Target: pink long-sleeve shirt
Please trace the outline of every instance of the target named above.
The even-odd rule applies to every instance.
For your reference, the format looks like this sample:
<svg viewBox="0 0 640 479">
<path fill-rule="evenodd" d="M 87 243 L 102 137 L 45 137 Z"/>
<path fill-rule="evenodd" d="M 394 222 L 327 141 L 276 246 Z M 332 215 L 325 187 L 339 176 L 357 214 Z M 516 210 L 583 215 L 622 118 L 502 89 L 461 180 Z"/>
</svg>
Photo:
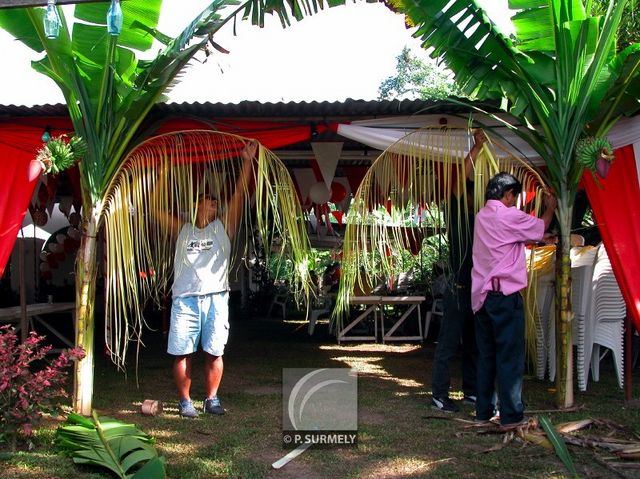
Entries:
<svg viewBox="0 0 640 479">
<path fill-rule="evenodd" d="M 543 220 L 525 213 L 513 207 L 508 207 L 498 200 L 488 200 L 485 205 L 476 215 L 475 222 L 472 259 L 473 259 L 471 299 L 473 312 L 480 310 L 489 291 L 493 290 L 493 284 L 499 284 L 499 289 L 505 296 L 518 291 L 527 286 L 527 276 L 525 255 L 524 250 L 525 242 L 534 241 L 540 241 L 543 237 L 545 228 Z"/>
</svg>

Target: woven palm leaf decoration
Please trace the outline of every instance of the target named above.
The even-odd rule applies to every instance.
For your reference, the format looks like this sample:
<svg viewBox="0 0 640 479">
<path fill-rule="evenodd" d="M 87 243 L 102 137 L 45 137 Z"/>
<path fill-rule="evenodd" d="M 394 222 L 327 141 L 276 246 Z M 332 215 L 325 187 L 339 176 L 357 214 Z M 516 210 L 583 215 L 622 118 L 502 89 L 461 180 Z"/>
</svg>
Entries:
<svg viewBox="0 0 640 479">
<path fill-rule="evenodd" d="M 464 159 L 471 146 L 471 133 L 466 129 L 442 128 L 424 128 L 408 134 L 383 152 L 373 163 L 355 194 L 348 218 L 344 239 L 341 283 L 331 325 L 341 330 L 343 321 L 349 310 L 349 299 L 356 293 L 365 294 L 382 279 L 390 278 L 399 273 L 398 254 L 408 243 L 434 234 L 445 233 L 445 226 L 458 221 L 458 226 L 469 217 L 465 214 L 455 218 L 445 217 L 450 208 L 439 207 L 455 193 L 462 205 L 466 205 L 472 193 L 467 191 L 464 170 Z M 497 142 L 491 140 L 484 144 L 473 165 L 474 188 L 473 197 L 473 208 L 476 212 L 484 205 L 484 192 L 486 184 L 493 175 L 501 171 L 510 172 L 523 183 L 523 193 L 520 206 L 526 211 L 537 212 L 542 204 L 540 191 L 545 185 L 539 174 L 529 164 L 518 158 Z M 437 217 L 442 214 L 444 222 L 430 222 L 428 229 L 424 220 L 427 214 Z"/>
<path fill-rule="evenodd" d="M 160 305 L 169 288 L 174 265 L 175 238 L 153 218 L 157 211 L 163 211 L 182 219 L 183 223 L 195 223 L 197 198 L 205 192 L 216 198 L 224 216 L 225 206 L 236 190 L 241 189 L 243 206 L 237 234 L 232 241 L 230 279 L 237 277 L 239 265 L 250 258 L 256 231 L 268 257 L 274 254 L 292 261 L 295 268 L 289 286 L 298 301 L 308 294 L 310 285 L 307 265 L 310 247 L 302 212 L 290 175 L 277 156 L 259 144 L 248 175 L 241 175 L 241 153 L 250 140 L 239 136 L 207 130 L 190 130 L 162 135 L 147 140 L 133 150 L 110 186 L 105 209 L 106 264 L 105 287 L 106 313 L 106 342 L 114 364 L 124 368 L 129 342 L 136 340 L 139 348 L 145 324 L 143 313 L 145 304 L 151 299 Z"/>
</svg>

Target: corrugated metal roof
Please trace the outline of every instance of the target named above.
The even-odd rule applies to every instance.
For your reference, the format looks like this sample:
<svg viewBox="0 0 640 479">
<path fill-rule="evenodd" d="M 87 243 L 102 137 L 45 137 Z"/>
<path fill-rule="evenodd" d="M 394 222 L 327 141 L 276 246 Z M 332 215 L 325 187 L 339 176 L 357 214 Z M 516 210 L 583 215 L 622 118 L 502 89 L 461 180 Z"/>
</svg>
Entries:
<svg viewBox="0 0 640 479">
<path fill-rule="evenodd" d="M 450 102 L 437 100 L 390 100 L 376 101 L 347 99 L 341 102 L 280 102 L 276 103 L 252 101 L 245 101 L 238 103 L 162 103 L 155 105 L 151 113 L 152 116 L 200 116 L 268 118 L 308 118 L 345 117 L 356 119 L 362 117 L 372 117 L 416 114 L 421 112 L 435 114 L 469 112 L 471 108 Z M 0 118 L 23 117 L 36 117 L 67 116 L 67 108 L 65 104 L 27 106 L 21 105 L 0 105 Z"/>
<path fill-rule="evenodd" d="M 315 122 L 336 122 L 421 114 L 464 114 L 470 112 L 472 108 L 454 102 L 439 100 L 391 100 L 375 101 L 348 99 L 341 102 L 280 102 L 276 103 L 252 101 L 245 101 L 238 103 L 163 103 L 155 105 L 146 121 L 151 123 L 172 118 L 203 118 L 208 119 L 223 118 L 256 119 L 291 122 L 309 124 Z M 328 129 L 316 137 L 311 141 L 343 141 L 342 155 L 338 166 L 367 166 L 377 157 L 375 150 L 357 142 L 337 135 Z M 55 117 L 67 116 L 66 104 L 53 105 L 20 106 L 14 105 L 0 106 L 0 120 L 10 121 L 15 118 Z M 309 166 L 309 161 L 313 156 L 310 140 L 280 148 L 276 152 L 289 168 L 304 168 Z M 497 111 L 494 107 L 483 104 L 484 110 Z"/>
</svg>

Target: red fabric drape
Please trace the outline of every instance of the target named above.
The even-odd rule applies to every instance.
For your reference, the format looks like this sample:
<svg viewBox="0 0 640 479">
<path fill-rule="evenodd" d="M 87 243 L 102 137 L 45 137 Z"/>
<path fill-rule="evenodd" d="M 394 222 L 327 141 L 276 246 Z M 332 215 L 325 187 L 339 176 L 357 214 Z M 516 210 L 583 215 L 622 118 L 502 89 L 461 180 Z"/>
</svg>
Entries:
<svg viewBox="0 0 640 479">
<path fill-rule="evenodd" d="M 1 169 L 4 173 L 4 185 L 0 190 L 0 276 L 2 276 L 7 262 L 12 250 L 36 184 L 42 170 L 40 163 L 34 159 L 35 155 L 26 153 L 15 148 L 12 155 L 8 148 L 3 148 L 2 153 L 3 160 Z"/>
<path fill-rule="evenodd" d="M 628 312 L 636 327 L 640 331 L 640 259 L 640 189 L 633 146 L 629 145 L 615 151 L 615 159 L 605 179 L 598 178 L 600 185 L 596 183 L 591 172 L 586 172 L 583 179 L 587 194 L 616 278 L 626 302 Z"/>
<path fill-rule="evenodd" d="M 2 276 L 21 224 L 41 170 L 33 164 L 38 148 L 42 147 L 41 137 L 46 127 L 52 136 L 73 132 L 70 118 L 21 118 L 0 123 L 0 174 L 4 180 L 0 195 L 0 276 Z M 213 121 L 201 120 L 179 119 L 163 123 L 155 134 L 192 129 L 211 129 L 256 139 L 267 148 L 274 149 L 304 141 L 309 141 L 314 133 L 322 133 L 326 131 L 337 131 L 337 124 L 324 124 L 314 125 L 289 122 L 278 122 L 255 120 L 217 119 Z"/>
</svg>

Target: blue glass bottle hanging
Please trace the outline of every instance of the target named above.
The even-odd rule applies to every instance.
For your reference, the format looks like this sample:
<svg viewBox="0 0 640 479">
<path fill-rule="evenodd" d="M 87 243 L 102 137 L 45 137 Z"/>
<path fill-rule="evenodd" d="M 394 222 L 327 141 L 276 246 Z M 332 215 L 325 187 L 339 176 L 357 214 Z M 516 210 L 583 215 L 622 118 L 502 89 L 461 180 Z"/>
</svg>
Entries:
<svg viewBox="0 0 640 479">
<path fill-rule="evenodd" d="M 56 39 L 58 36 L 61 22 L 58 14 L 56 5 L 55 0 L 48 0 L 46 9 L 43 20 L 45 36 L 49 39 Z"/>
<path fill-rule="evenodd" d="M 123 13 L 120 4 L 120 0 L 111 0 L 111 3 L 107 13 L 107 27 L 108 33 L 115 36 L 120 34 L 123 24 Z"/>
</svg>

